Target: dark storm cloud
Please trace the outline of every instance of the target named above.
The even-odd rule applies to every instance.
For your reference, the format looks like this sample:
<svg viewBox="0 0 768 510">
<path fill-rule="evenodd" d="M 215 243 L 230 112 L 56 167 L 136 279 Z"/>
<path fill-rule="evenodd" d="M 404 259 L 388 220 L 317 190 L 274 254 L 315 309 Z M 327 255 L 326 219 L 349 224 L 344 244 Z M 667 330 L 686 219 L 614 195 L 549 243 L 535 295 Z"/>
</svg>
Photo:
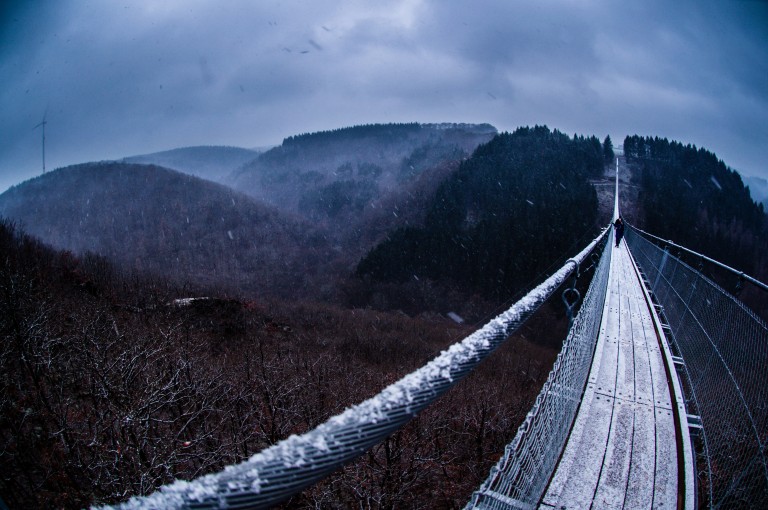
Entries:
<svg viewBox="0 0 768 510">
<path fill-rule="evenodd" d="M 40 172 L 40 132 L 33 129 L 47 109 L 47 168 L 83 161 L 114 158 L 195 144 L 223 144 L 249 147 L 276 143 L 291 134 L 362 123 L 396 121 L 490 122 L 502 129 L 543 122 L 568 133 L 609 134 L 618 142 L 628 133 L 659 135 L 707 147 L 743 173 L 766 176 L 764 140 L 768 132 L 768 22 L 765 3 L 744 1 L 686 2 L 543 2 L 402 0 L 385 2 L 96 2 L 22 2 L 4 10 L 0 35 L 0 189 Z"/>
</svg>

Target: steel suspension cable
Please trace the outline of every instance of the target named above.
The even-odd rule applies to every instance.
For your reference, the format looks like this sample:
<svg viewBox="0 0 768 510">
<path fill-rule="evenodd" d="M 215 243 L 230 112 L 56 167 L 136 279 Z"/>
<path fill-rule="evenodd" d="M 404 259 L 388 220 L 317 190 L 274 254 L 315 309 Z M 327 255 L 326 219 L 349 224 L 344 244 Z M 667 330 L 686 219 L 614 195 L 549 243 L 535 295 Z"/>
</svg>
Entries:
<svg viewBox="0 0 768 510">
<path fill-rule="evenodd" d="M 688 253 L 702 260 L 704 260 L 730 272 L 749 282 L 764 291 L 768 291 L 768 285 L 738 270 L 711 258 L 670 241 L 651 234 L 631 225 L 627 225 L 640 234 L 647 238 L 655 240 Z"/>
<path fill-rule="evenodd" d="M 610 229 L 606 228 L 583 250 L 551 276 L 482 328 L 449 348 L 423 367 L 405 376 L 375 396 L 345 411 L 303 435 L 290 437 L 268 448 L 239 464 L 229 466 L 220 472 L 204 476 L 192 481 L 177 481 L 161 488 L 150 496 L 136 497 L 115 507 L 125 509 L 178 508 L 208 509 L 215 508 L 264 508 L 277 504 L 318 481 L 341 466 L 359 456 L 400 428 L 465 376 L 498 347 L 553 294 L 603 240 Z"/>
<path fill-rule="evenodd" d="M 603 251 L 581 308 L 572 325 L 550 373 L 525 421 L 521 424 L 515 437 L 506 447 L 503 455 L 491 470 L 489 476 L 467 503 L 465 510 L 515 510 L 536 508 L 564 447 L 583 394 L 590 368 L 602 316 L 607 288 L 612 249 L 610 244 Z"/>
</svg>

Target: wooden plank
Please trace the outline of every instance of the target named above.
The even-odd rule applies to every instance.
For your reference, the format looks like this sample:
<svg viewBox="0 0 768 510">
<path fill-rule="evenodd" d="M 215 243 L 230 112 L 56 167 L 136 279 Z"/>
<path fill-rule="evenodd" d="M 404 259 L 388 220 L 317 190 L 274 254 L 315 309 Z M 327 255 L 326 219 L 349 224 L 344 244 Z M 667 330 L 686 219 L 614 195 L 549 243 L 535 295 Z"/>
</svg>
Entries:
<svg viewBox="0 0 768 510">
<path fill-rule="evenodd" d="M 598 338 L 593 356 L 593 360 L 588 377 L 587 383 L 587 387 L 594 386 L 598 379 L 605 345 L 609 338 L 609 330 L 610 328 L 608 322 L 611 314 L 607 312 L 603 314 L 599 331 Z M 609 300 L 611 300 L 611 294 L 609 291 L 606 296 L 605 310 L 610 310 Z M 610 285 L 610 275 L 609 277 L 609 287 Z"/>
<path fill-rule="evenodd" d="M 632 296 L 633 310 L 633 340 L 635 347 L 635 361 L 636 401 L 632 456 L 624 508 L 651 508 L 653 500 L 655 476 L 656 450 L 656 437 L 653 378 L 651 368 L 651 357 L 658 357 L 658 348 L 655 353 L 651 351 L 655 340 L 651 317 L 641 289 L 636 285 Z"/>
<path fill-rule="evenodd" d="M 606 311 L 603 315 L 604 323 L 604 331 L 601 335 L 600 350 L 596 349 L 594 357 L 597 361 L 597 365 L 593 360 L 593 369 L 590 374 L 590 382 L 594 383 L 597 392 L 611 397 L 615 395 L 616 389 L 616 377 L 618 366 L 620 330 L 620 319 L 621 297 L 619 291 L 619 277 L 613 277 L 606 300 Z"/>
<path fill-rule="evenodd" d="M 672 404 L 669 389 L 669 385 L 665 369 L 661 351 L 657 346 L 655 349 L 649 349 L 651 368 L 652 380 L 654 395 L 654 406 L 666 409 L 671 409 Z"/>
<path fill-rule="evenodd" d="M 631 293 L 633 343 L 635 347 L 635 380 L 636 386 L 635 403 L 635 416 L 631 463 L 624 506 L 626 508 L 650 508 L 653 502 L 656 458 L 656 431 L 654 402 L 655 396 L 651 366 L 651 358 L 656 358 L 656 363 L 660 360 L 658 348 L 652 349 L 657 343 L 650 314 L 642 288 L 630 260 L 627 256 L 628 269 L 627 280 L 634 279 L 638 284 L 632 286 Z"/>
<path fill-rule="evenodd" d="M 654 405 L 654 394 L 653 377 L 651 367 L 651 358 L 658 355 L 658 348 L 656 353 L 651 352 L 648 340 L 648 333 L 642 325 L 644 317 L 640 314 L 639 320 L 635 322 L 642 324 L 633 328 L 633 336 L 635 340 L 635 374 L 636 388 L 635 401 L 641 404 L 652 406 Z"/>
<path fill-rule="evenodd" d="M 615 379 L 615 366 L 617 353 L 618 331 L 618 275 L 612 270 L 615 262 L 612 258 L 605 305 L 598 338 L 585 392 L 565 449 L 542 501 L 542 508 L 549 506 L 561 507 L 561 499 L 574 495 L 572 486 L 577 485 L 578 499 L 591 501 L 599 478 L 599 474 L 610 427 L 610 417 L 614 390 L 613 386 L 602 382 L 607 379 Z"/>
<path fill-rule="evenodd" d="M 635 408 L 634 432 L 632 446 L 632 453 L 626 497 L 624 503 L 624 508 L 630 509 L 641 508 L 651 508 L 654 495 L 656 452 L 655 408 L 651 405 L 638 403 Z"/>
<path fill-rule="evenodd" d="M 634 347 L 632 335 L 631 304 L 625 288 L 620 297 L 620 323 L 618 347 L 619 354 L 617 361 L 616 392 L 615 397 L 634 402 L 635 386 L 634 361 Z"/>
<path fill-rule="evenodd" d="M 627 487 L 632 449 L 634 426 L 634 403 L 624 401 L 620 399 L 615 399 L 611 425 L 611 429 L 606 449 L 599 483 L 597 487 L 593 504 L 594 508 L 609 509 L 621 509 L 624 503 Z"/>
<path fill-rule="evenodd" d="M 651 378 L 650 387 L 653 397 L 653 405 L 671 409 L 671 397 L 669 391 L 669 385 L 663 357 L 656 332 L 653 326 L 653 322 L 652 311 L 646 306 L 644 306 L 641 313 L 644 326 L 644 333 L 646 340 L 646 346 Z M 644 300 L 645 296 L 642 288 L 638 288 L 638 305 Z"/>
<path fill-rule="evenodd" d="M 624 360 L 623 381 L 620 377 L 616 384 L 621 386 L 616 395 L 627 400 L 634 401 L 637 389 L 636 384 L 635 363 L 637 334 L 638 326 L 641 330 L 643 325 L 638 325 L 636 309 L 637 283 L 632 279 L 634 275 L 630 272 L 632 268 L 626 250 L 621 250 L 618 255 L 621 265 L 621 274 L 622 282 L 621 299 L 622 305 L 621 316 L 622 324 L 621 333 L 622 351 L 625 355 Z"/>
<path fill-rule="evenodd" d="M 656 429 L 656 460 L 653 508 L 664 509 L 672 509 L 677 507 L 677 449 L 673 415 L 671 409 L 655 407 Z"/>
</svg>

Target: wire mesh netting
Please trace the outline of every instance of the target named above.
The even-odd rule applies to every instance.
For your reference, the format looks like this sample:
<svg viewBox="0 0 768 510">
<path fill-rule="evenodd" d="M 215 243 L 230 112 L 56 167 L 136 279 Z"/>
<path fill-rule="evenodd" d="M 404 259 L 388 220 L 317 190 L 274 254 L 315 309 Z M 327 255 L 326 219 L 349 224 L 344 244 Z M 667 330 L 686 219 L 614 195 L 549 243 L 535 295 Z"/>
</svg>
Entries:
<svg viewBox="0 0 768 510">
<path fill-rule="evenodd" d="M 579 406 L 590 369 L 601 321 L 606 295 L 611 255 L 611 248 L 604 250 L 581 308 L 566 339 L 549 376 L 535 402 L 512 442 L 505 448 L 505 452 L 479 490 L 474 493 L 466 509 L 511 509 L 534 508 L 541 498 L 565 445 L 570 428 Z"/>
<path fill-rule="evenodd" d="M 715 508 L 768 508 L 768 471 L 765 447 L 768 436 L 768 326 L 736 298 L 664 249 L 657 246 L 632 229 L 627 229 L 626 238 L 633 255 L 644 273 L 670 327 L 672 346 L 684 360 L 684 386 L 690 392 L 685 397 L 693 404 L 689 408 L 699 413 L 703 427 L 699 465 L 700 505 Z"/>
</svg>

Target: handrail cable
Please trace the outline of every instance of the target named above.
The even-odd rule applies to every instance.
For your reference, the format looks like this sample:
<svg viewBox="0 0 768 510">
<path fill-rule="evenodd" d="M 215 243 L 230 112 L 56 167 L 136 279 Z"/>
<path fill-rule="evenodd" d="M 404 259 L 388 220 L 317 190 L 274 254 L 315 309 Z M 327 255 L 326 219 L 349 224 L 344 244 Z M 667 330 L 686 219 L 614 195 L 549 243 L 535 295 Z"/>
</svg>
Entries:
<svg viewBox="0 0 768 510">
<path fill-rule="evenodd" d="M 362 454 L 408 422 L 466 375 L 499 346 L 549 298 L 604 239 L 609 231 L 608 226 L 574 258 L 577 264 L 567 263 L 508 309 L 477 331 L 450 347 L 424 366 L 387 387 L 377 395 L 337 415 L 303 435 L 290 437 L 256 454 L 244 462 L 226 467 L 223 471 L 203 476 L 191 481 L 177 481 L 162 487 L 150 496 L 136 497 L 115 507 L 124 509 L 179 508 L 209 509 L 214 508 L 264 508 L 277 504 L 325 477 L 329 473 Z"/>
<path fill-rule="evenodd" d="M 607 242 L 601 256 L 583 303 L 549 375 L 533 406 L 520 426 L 514 439 L 505 448 L 504 453 L 481 486 L 472 496 L 464 510 L 491 510 L 532 509 L 536 507 L 554 470 L 565 444 L 584 391 L 600 326 L 605 301 L 613 243 Z"/>
<path fill-rule="evenodd" d="M 704 255 L 677 244 L 669 240 L 664 239 L 644 231 L 634 226 L 627 224 L 630 227 L 644 236 L 662 242 L 700 258 L 732 273 L 747 281 L 748 281 L 764 291 L 768 291 L 768 285 L 750 276 L 745 273 Z"/>
<path fill-rule="evenodd" d="M 616 160 L 615 179 L 614 208 L 612 222 L 620 218 L 619 199 L 619 159 L 617 156 Z"/>
<path fill-rule="evenodd" d="M 464 510 L 492 510 L 533 509 L 538 505 L 562 452 L 581 401 L 589 372 L 605 303 L 613 244 L 608 242 L 596 265 L 595 272 L 578 315 L 573 319 L 571 305 L 564 291 L 563 298 L 569 315 L 569 331 L 551 371 L 525 420 L 520 426 L 513 440 L 505 448 L 504 453 L 481 486 L 473 494 Z M 619 162 L 616 158 L 614 207 L 609 231 L 613 231 L 614 221 L 620 217 L 619 202 Z"/>
</svg>

